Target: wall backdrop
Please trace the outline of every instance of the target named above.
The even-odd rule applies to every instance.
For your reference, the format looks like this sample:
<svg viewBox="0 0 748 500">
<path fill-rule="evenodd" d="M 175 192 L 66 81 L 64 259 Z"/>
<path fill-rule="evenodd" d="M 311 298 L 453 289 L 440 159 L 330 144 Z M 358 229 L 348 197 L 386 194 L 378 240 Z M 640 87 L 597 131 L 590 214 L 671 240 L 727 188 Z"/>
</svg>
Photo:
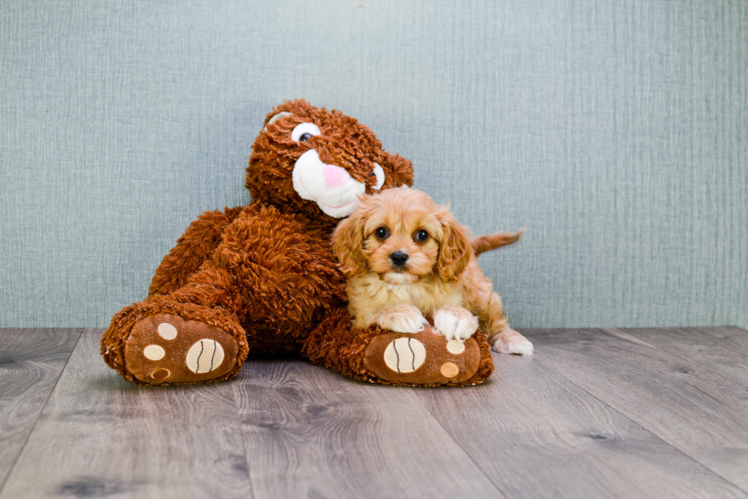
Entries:
<svg viewBox="0 0 748 500">
<path fill-rule="evenodd" d="M 522 0 L 476 2 L 379 0 L 268 2 L 227 1 L 2 2 L 0 12 L 0 327 L 105 326 L 118 309 L 143 297 L 158 262 L 197 215 L 206 210 L 246 204 L 250 199 L 243 187 L 244 169 L 265 113 L 285 99 L 303 97 L 320 106 L 339 109 L 373 128 L 389 152 L 398 152 L 414 161 L 417 187 L 452 206 L 459 219 L 479 233 L 528 227 L 522 243 L 481 257 L 482 265 L 503 297 L 511 321 L 518 327 L 669 326 L 733 324 L 748 328 L 748 1 Z"/>
</svg>

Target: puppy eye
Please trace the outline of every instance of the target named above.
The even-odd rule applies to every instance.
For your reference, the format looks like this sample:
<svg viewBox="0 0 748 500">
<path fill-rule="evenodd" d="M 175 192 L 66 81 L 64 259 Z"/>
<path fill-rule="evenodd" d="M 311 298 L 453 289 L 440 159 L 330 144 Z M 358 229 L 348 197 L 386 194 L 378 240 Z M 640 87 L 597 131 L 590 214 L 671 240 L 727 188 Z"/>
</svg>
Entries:
<svg viewBox="0 0 748 500">
<path fill-rule="evenodd" d="M 292 140 L 298 142 L 304 142 L 308 140 L 313 136 L 317 136 L 322 133 L 316 124 L 306 122 L 298 125 L 293 129 L 291 136 Z"/>
<path fill-rule="evenodd" d="M 375 236 L 381 240 L 382 240 L 386 239 L 389 235 L 389 231 L 386 227 L 382 226 L 375 230 Z"/>
<path fill-rule="evenodd" d="M 415 235 L 415 240 L 419 242 L 425 242 L 429 237 L 429 235 L 427 231 L 423 230 L 418 230 Z"/>
</svg>

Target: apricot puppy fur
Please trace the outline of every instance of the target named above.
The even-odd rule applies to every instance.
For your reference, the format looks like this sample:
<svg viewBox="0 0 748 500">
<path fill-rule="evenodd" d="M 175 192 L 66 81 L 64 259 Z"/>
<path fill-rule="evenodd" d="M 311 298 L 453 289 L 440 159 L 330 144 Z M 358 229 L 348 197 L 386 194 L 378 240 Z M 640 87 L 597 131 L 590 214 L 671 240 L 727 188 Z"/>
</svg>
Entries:
<svg viewBox="0 0 748 500">
<path fill-rule="evenodd" d="M 350 311 L 356 327 L 364 328 L 374 323 L 395 332 L 416 333 L 429 323 L 424 316 L 433 316 L 435 329 L 449 340 L 456 339 L 463 341 L 472 336 L 479 326 L 487 336 L 494 350 L 503 353 L 532 355 L 533 344 L 510 326 L 504 314 L 501 299 L 477 264 L 476 254 L 518 241 L 520 233 L 501 233 L 477 238 L 471 242 L 466 228 L 460 225 L 446 207 L 438 205 L 422 191 L 408 188 L 396 188 L 365 197 L 353 213 L 338 225 L 333 235 L 333 247 L 349 279 L 347 287 Z"/>
</svg>

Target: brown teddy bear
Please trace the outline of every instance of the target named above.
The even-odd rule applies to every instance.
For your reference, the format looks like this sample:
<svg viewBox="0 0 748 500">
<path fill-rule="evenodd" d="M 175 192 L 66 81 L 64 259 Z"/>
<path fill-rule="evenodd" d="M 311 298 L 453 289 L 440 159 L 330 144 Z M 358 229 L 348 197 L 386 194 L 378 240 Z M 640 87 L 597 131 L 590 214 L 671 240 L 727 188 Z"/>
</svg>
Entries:
<svg viewBox="0 0 748 500">
<path fill-rule="evenodd" d="M 353 328 L 347 308 L 346 281 L 329 241 L 336 224 L 354 210 L 361 194 L 413 183 L 412 163 L 405 158 L 387 153 L 371 130 L 351 117 L 297 100 L 283 103 L 267 115 L 265 125 L 253 145 L 245 182 L 253 200 L 248 206 L 204 213 L 192 223 L 157 269 L 146 300 L 127 307 L 115 315 L 100 344 L 105 361 L 127 380 L 146 386 L 224 381 L 237 373 L 250 352 L 258 356 L 299 352 L 311 361 L 364 381 L 401 385 L 471 385 L 484 381 L 494 370 L 488 345 L 481 331 L 466 342 L 466 350 L 457 354 L 449 353 L 443 336 L 434 334 L 429 327 L 416 335 L 393 333 L 374 326 L 364 330 Z M 420 344 L 417 368 L 411 346 Z M 439 369 L 446 363 L 459 369 L 446 373 Z"/>
</svg>

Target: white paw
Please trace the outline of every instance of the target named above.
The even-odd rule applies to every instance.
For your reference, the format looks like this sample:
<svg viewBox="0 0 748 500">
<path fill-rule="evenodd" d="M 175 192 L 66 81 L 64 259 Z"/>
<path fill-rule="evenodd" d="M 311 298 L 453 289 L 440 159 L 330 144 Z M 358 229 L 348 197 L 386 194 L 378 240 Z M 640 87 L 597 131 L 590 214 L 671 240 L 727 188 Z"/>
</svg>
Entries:
<svg viewBox="0 0 748 500">
<path fill-rule="evenodd" d="M 515 354 L 529 356 L 534 353 L 534 346 L 529 340 L 514 330 L 510 330 L 494 336 L 491 340 L 492 349 L 497 352 L 507 354 Z"/>
<path fill-rule="evenodd" d="M 403 314 L 399 314 L 392 318 L 390 324 L 386 325 L 380 325 L 392 331 L 400 333 L 417 333 L 422 331 L 429 323 L 420 312 L 413 311 L 413 313 Z"/>
<path fill-rule="evenodd" d="M 478 319 L 473 315 L 468 313 L 463 316 L 457 316 L 449 312 L 442 310 L 438 310 L 434 316 L 434 325 L 440 334 L 444 336 L 447 340 L 451 340 L 455 339 L 460 341 L 464 341 L 471 337 L 478 328 Z"/>
</svg>

